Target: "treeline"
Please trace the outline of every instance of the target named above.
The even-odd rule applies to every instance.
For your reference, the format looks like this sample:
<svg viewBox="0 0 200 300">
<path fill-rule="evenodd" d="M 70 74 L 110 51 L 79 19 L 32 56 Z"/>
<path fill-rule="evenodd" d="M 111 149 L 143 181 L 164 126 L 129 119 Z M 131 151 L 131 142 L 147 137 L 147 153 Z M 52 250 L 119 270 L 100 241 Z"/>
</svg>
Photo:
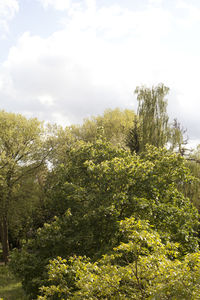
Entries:
<svg viewBox="0 0 200 300">
<path fill-rule="evenodd" d="M 200 288 L 199 215 L 199 153 L 198 148 L 186 157 L 186 132 L 176 120 L 170 125 L 167 110 L 166 96 L 169 89 L 161 84 L 153 88 L 140 87 L 136 89 L 138 108 L 136 113 L 129 110 L 107 110 L 103 115 L 86 119 L 82 125 L 74 125 L 64 128 L 54 125 L 45 126 L 36 119 L 27 119 L 23 116 L 0 111 L 0 234 L 4 262 L 8 263 L 14 274 L 22 281 L 23 287 L 30 299 L 199 299 Z"/>
</svg>

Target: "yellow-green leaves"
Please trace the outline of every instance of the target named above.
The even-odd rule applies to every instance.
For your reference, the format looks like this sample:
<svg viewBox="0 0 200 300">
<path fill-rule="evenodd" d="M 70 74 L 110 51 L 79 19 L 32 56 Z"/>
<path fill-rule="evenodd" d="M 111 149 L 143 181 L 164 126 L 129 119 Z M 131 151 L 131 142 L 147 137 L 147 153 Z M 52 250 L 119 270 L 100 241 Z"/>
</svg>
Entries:
<svg viewBox="0 0 200 300">
<path fill-rule="evenodd" d="M 42 295 L 37 299 L 50 299 L 49 297 L 60 299 L 156 299 L 162 300 L 169 299 L 190 299 L 194 300 L 199 299 L 200 287 L 200 252 L 187 255 L 181 260 L 176 259 L 177 245 L 168 242 L 167 245 L 163 244 L 159 235 L 146 221 L 136 220 L 133 218 L 128 218 L 120 223 L 120 228 L 127 238 L 127 242 L 120 243 L 118 247 L 114 248 L 113 253 L 105 256 L 97 262 L 92 262 L 87 258 L 74 256 L 66 260 L 59 257 L 51 261 L 49 265 L 49 285 L 41 288 Z"/>
</svg>

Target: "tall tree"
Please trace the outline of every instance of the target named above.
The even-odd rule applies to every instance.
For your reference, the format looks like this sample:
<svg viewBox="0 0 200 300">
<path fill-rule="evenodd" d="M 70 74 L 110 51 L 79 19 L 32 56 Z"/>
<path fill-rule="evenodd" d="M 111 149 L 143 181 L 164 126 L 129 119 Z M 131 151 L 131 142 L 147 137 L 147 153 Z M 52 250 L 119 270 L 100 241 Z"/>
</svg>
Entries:
<svg viewBox="0 0 200 300">
<path fill-rule="evenodd" d="M 147 144 L 149 144 L 158 147 L 162 147 L 166 146 L 170 147 L 170 149 L 179 153 L 182 155 L 184 154 L 184 150 L 188 140 L 185 136 L 186 131 L 175 118 L 173 124 L 169 124 L 169 118 L 167 112 L 167 102 L 166 97 L 170 89 L 163 84 L 159 84 L 159 85 L 148 88 L 144 86 L 136 88 L 135 92 L 137 95 L 138 105 L 137 114 L 137 118 L 134 119 L 134 124 L 128 133 L 126 141 L 126 145 L 130 148 L 131 152 L 142 152 Z"/>
<path fill-rule="evenodd" d="M 165 98 L 169 91 L 169 88 L 163 85 L 164 84 L 159 84 L 158 86 L 150 88 L 143 87 L 137 87 L 135 91 L 137 95 L 138 105 L 138 109 L 137 113 L 139 118 L 140 124 L 139 130 L 140 140 L 140 150 L 143 150 L 146 144 L 150 144 L 159 147 L 163 147 L 166 143 L 168 139 L 168 122 L 167 105 L 167 101 Z"/>
<path fill-rule="evenodd" d="M 42 165 L 47 154 L 47 149 L 42 149 L 42 147 L 44 140 L 42 140 L 44 132 L 42 124 L 36 119 L 27 119 L 22 115 L 0 111 L 0 234 L 2 245 L 4 262 L 7 263 L 9 254 L 8 231 L 8 216 L 10 205 L 13 200 L 13 195 L 18 186 L 18 182 L 25 176 L 33 172 Z"/>
<path fill-rule="evenodd" d="M 126 142 L 126 146 L 130 149 L 132 153 L 134 152 L 139 153 L 140 149 L 140 136 L 139 131 L 140 127 L 139 126 L 139 122 L 137 117 L 135 117 L 133 126 L 129 131 L 125 140 Z"/>
<path fill-rule="evenodd" d="M 192 202 L 197 208 L 200 213 L 200 145 L 198 145 L 187 157 L 187 164 L 196 180 L 192 182 L 189 182 L 183 186 L 183 190 L 186 197 L 190 198 Z"/>
<path fill-rule="evenodd" d="M 175 119 L 174 118 L 173 123 L 170 129 L 170 138 L 169 136 L 170 147 L 172 150 L 177 152 L 184 156 L 186 150 L 185 145 L 187 145 L 188 139 L 187 134 L 186 136 L 187 130 L 181 126 L 180 121 L 179 123 L 177 119 Z"/>
</svg>

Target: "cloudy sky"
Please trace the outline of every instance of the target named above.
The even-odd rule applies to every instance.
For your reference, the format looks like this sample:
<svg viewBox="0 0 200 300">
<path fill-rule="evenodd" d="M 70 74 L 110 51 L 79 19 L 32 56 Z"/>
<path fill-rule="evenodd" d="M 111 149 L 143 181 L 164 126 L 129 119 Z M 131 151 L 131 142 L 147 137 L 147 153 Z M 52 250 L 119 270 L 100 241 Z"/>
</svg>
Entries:
<svg viewBox="0 0 200 300">
<path fill-rule="evenodd" d="M 184 127 L 188 128 L 188 133 L 191 139 L 200 139 L 200 0 L 194 0 L 25 0 L 0 0 L 0 109 L 24 114 L 28 117 L 37 117 L 41 120 L 56 122 L 63 125 L 80 122 L 83 118 L 91 115 L 100 114 L 107 108 L 123 108 L 136 109 L 137 101 L 133 92 L 138 85 L 152 86 L 162 82 L 170 88 L 170 92 L 168 96 L 168 109 L 171 119 L 177 117 Z"/>
</svg>

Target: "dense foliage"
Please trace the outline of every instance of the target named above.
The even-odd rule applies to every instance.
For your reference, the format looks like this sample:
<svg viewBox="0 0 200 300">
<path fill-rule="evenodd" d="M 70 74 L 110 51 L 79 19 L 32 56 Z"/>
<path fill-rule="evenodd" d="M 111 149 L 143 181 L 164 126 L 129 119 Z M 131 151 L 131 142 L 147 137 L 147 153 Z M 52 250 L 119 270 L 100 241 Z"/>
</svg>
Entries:
<svg viewBox="0 0 200 300">
<path fill-rule="evenodd" d="M 170 89 L 161 84 L 151 88 L 142 87 L 136 89 L 138 104 L 137 116 L 133 111 L 116 109 L 106 111 L 103 115 L 84 120 L 83 125 L 72 125 L 65 128 L 49 124 L 45 127 L 36 119 L 29 120 L 22 116 L 0 111 L 0 238 L 3 251 L 3 261 L 7 263 L 10 246 L 9 266 L 22 285 L 29 299 L 162 299 L 199 299 L 200 285 L 199 216 L 198 212 L 200 184 L 199 177 L 199 149 L 186 157 L 184 130 L 176 119 L 172 125 L 168 123 L 166 95 Z"/>
<path fill-rule="evenodd" d="M 30 175 L 34 176 L 35 170 L 42 166 L 49 151 L 48 147 L 45 146 L 44 131 L 42 124 L 36 119 L 27 119 L 21 115 L 17 115 L 3 111 L 1 111 L 0 114 L 0 192 L 0 233 L 3 251 L 4 261 L 7 263 L 9 252 L 8 230 L 10 207 L 11 209 L 13 201 L 17 199 L 16 193 L 19 193 L 19 188 L 23 185 L 22 178 L 26 178 Z"/>
<path fill-rule="evenodd" d="M 177 259 L 178 254 L 177 250 L 178 244 L 169 243 L 163 244 L 159 235 L 156 230 L 145 221 L 137 221 L 133 217 L 120 221 L 120 230 L 125 241 L 120 243 L 109 255 L 104 255 L 98 262 L 91 262 L 89 258 L 73 256 L 67 259 L 62 259 L 59 257 L 51 261 L 48 267 L 49 281 L 50 285 L 41 287 L 42 295 L 37 299 L 132 299 L 198 299 L 200 291 L 200 252 L 193 254 L 189 254 L 181 261 Z"/>
<path fill-rule="evenodd" d="M 43 228 L 39 229 L 35 238 L 30 240 L 20 252 L 14 252 L 12 256 L 12 267 L 22 280 L 24 288 L 33 298 L 37 295 L 39 287 L 43 284 L 47 284 L 47 271 L 46 267 L 50 259 L 60 256 L 65 258 L 72 255 L 89 257 L 94 261 L 109 252 L 123 240 L 119 227 L 119 221 L 133 216 L 138 220 L 148 220 L 150 224 L 154 226 L 162 241 L 163 245 L 170 243 L 177 243 L 177 249 L 179 257 L 198 250 L 198 240 L 197 236 L 198 224 L 198 213 L 191 203 L 179 190 L 179 186 L 191 181 L 192 177 L 185 165 L 183 158 L 164 149 L 159 149 L 149 145 L 141 157 L 135 154 L 131 155 L 128 151 L 114 148 L 108 143 L 98 139 L 94 144 L 79 142 L 66 153 L 66 162 L 56 167 L 51 173 L 48 184 L 49 198 L 47 202 L 48 210 L 54 212 L 57 216 L 52 222 L 45 224 Z"/>
<path fill-rule="evenodd" d="M 146 144 L 153 145 L 157 147 L 167 147 L 183 155 L 185 151 L 185 146 L 187 143 L 186 130 L 181 126 L 179 122 L 175 118 L 172 124 L 169 123 L 169 118 L 167 112 L 167 101 L 166 97 L 170 89 L 163 84 L 159 84 L 159 85 L 148 88 L 144 86 L 136 88 L 135 93 L 137 94 L 138 106 L 137 115 L 134 119 L 133 125 L 130 129 L 126 139 L 126 145 L 130 148 L 131 152 L 135 151 L 136 153 L 141 152 L 145 149 Z"/>
<path fill-rule="evenodd" d="M 126 137 L 130 129 L 132 128 L 135 117 L 134 111 L 126 109 L 124 110 L 116 109 L 112 110 L 108 109 L 104 113 L 103 115 L 96 116 L 90 117 L 92 118 L 85 119 L 82 125 L 71 125 L 71 132 L 75 138 L 88 142 L 94 142 L 98 136 L 100 131 L 101 135 L 108 141 L 114 145 L 125 146 Z"/>
</svg>

